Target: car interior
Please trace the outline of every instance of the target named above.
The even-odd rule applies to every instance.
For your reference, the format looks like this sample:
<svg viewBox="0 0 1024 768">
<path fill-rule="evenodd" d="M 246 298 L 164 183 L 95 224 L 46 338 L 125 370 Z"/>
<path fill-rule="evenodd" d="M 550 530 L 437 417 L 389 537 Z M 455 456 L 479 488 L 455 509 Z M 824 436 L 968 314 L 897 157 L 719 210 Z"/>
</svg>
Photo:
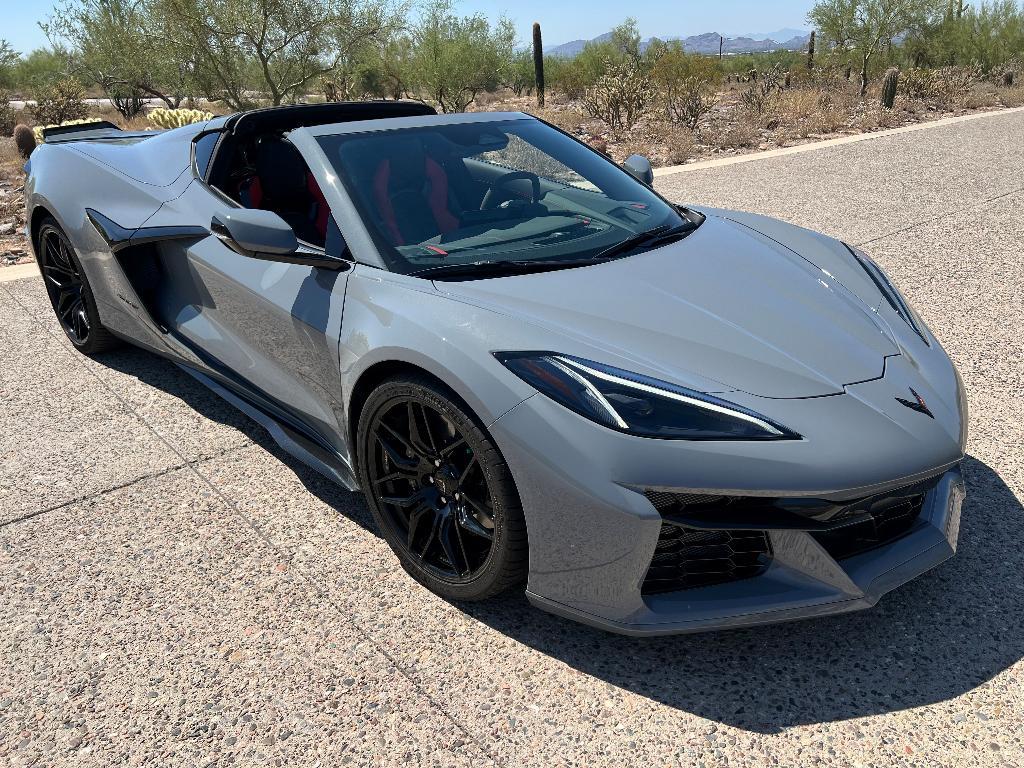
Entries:
<svg viewBox="0 0 1024 768">
<path fill-rule="evenodd" d="M 280 107 L 254 111 L 233 116 L 225 125 L 225 138 L 218 147 L 209 169 L 207 183 L 244 207 L 274 211 L 291 226 L 300 240 L 317 247 L 324 247 L 329 221 L 329 209 L 322 192 L 298 151 L 284 136 L 296 127 L 391 117 L 435 114 L 434 110 L 426 105 L 403 102 L 364 102 L 356 104 L 329 104 Z"/>
</svg>

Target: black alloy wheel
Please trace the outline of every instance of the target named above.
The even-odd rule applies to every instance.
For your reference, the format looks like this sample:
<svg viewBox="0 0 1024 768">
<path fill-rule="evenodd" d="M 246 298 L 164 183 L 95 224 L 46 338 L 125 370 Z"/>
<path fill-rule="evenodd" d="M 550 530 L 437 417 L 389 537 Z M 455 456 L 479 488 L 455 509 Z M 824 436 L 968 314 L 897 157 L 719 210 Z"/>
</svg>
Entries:
<svg viewBox="0 0 1024 768">
<path fill-rule="evenodd" d="M 105 329 L 100 321 L 94 298 L 76 253 L 66 235 L 53 218 L 49 218 L 41 225 L 36 246 L 37 257 L 46 290 L 55 314 L 64 332 L 75 347 L 86 354 L 92 354 L 116 347 L 119 343 L 116 338 Z"/>
<path fill-rule="evenodd" d="M 426 378 L 413 377 L 388 381 L 372 394 L 363 409 L 359 438 L 361 479 L 376 520 L 407 571 L 431 589 L 451 599 L 483 599 L 501 591 L 525 575 L 526 537 L 522 514 L 508 468 L 486 433 L 438 386 Z"/>
</svg>

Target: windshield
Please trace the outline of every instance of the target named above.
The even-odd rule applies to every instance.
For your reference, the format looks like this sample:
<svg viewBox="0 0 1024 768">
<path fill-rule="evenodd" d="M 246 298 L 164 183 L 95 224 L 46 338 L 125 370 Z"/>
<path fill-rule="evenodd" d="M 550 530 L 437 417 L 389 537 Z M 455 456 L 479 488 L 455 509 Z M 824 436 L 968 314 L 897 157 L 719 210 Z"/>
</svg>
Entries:
<svg viewBox="0 0 1024 768">
<path fill-rule="evenodd" d="M 325 136 L 318 139 L 358 209 L 391 270 L 407 274 L 485 271 L 495 274 L 494 266 L 537 266 L 543 268 L 628 255 L 644 246 L 646 236 L 673 231 L 691 222 L 625 171 L 583 145 L 540 121 L 526 118 Z"/>
</svg>

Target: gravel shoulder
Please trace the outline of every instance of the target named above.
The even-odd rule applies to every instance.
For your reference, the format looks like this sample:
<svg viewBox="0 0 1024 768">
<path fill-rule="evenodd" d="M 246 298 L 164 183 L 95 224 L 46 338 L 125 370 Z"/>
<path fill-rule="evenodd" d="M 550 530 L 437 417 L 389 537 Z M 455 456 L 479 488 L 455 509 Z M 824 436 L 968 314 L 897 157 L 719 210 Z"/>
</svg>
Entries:
<svg viewBox="0 0 1024 768">
<path fill-rule="evenodd" d="M 611 636 L 537 612 L 516 594 L 485 605 L 452 606 L 415 585 L 396 565 L 360 500 L 282 455 L 264 432 L 169 364 L 135 349 L 86 361 L 57 333 L 38 276 L 0 285 L 0 765 L 247 765 L 766 766 L 1016 766 L 1024 763 L 1024 555 L 1016 532 L 1024 528 L 1024 337 L 1024 155 L 1020 151 L 1024 114 L 1016 113 L 798 154 L 658 177 L 658 189 L 680 202 L 755 210 L 867 245 L 941 339 L 965 376 L 972 416 L 967 500 L 957 557 L 859 614 L 749 630 L 641 641 Z"/>
</svg>

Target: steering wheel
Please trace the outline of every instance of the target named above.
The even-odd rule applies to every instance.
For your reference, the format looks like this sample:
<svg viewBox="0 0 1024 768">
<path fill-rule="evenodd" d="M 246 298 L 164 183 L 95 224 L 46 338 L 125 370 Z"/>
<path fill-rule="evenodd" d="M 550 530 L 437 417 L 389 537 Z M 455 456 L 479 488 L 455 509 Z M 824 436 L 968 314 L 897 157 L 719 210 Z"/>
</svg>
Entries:
<svg viewBox="0 0 1024 768">
<path fill-rule="evenodd" d="M 515 171 L 504 174 L 493 181 L 489 183 L 489 188 L 481 201 L 480 210 L 488 210 L 495 206 L 492 205 L 496 197 L 496 190 L 505 186 L 511 181 L 524 179 L 531 182 L 532 192 L 532 203 L 537 203 L 541 200 L 540 183 L 539 175 L 530 172 L 522 171 Z"/>
</svg>

